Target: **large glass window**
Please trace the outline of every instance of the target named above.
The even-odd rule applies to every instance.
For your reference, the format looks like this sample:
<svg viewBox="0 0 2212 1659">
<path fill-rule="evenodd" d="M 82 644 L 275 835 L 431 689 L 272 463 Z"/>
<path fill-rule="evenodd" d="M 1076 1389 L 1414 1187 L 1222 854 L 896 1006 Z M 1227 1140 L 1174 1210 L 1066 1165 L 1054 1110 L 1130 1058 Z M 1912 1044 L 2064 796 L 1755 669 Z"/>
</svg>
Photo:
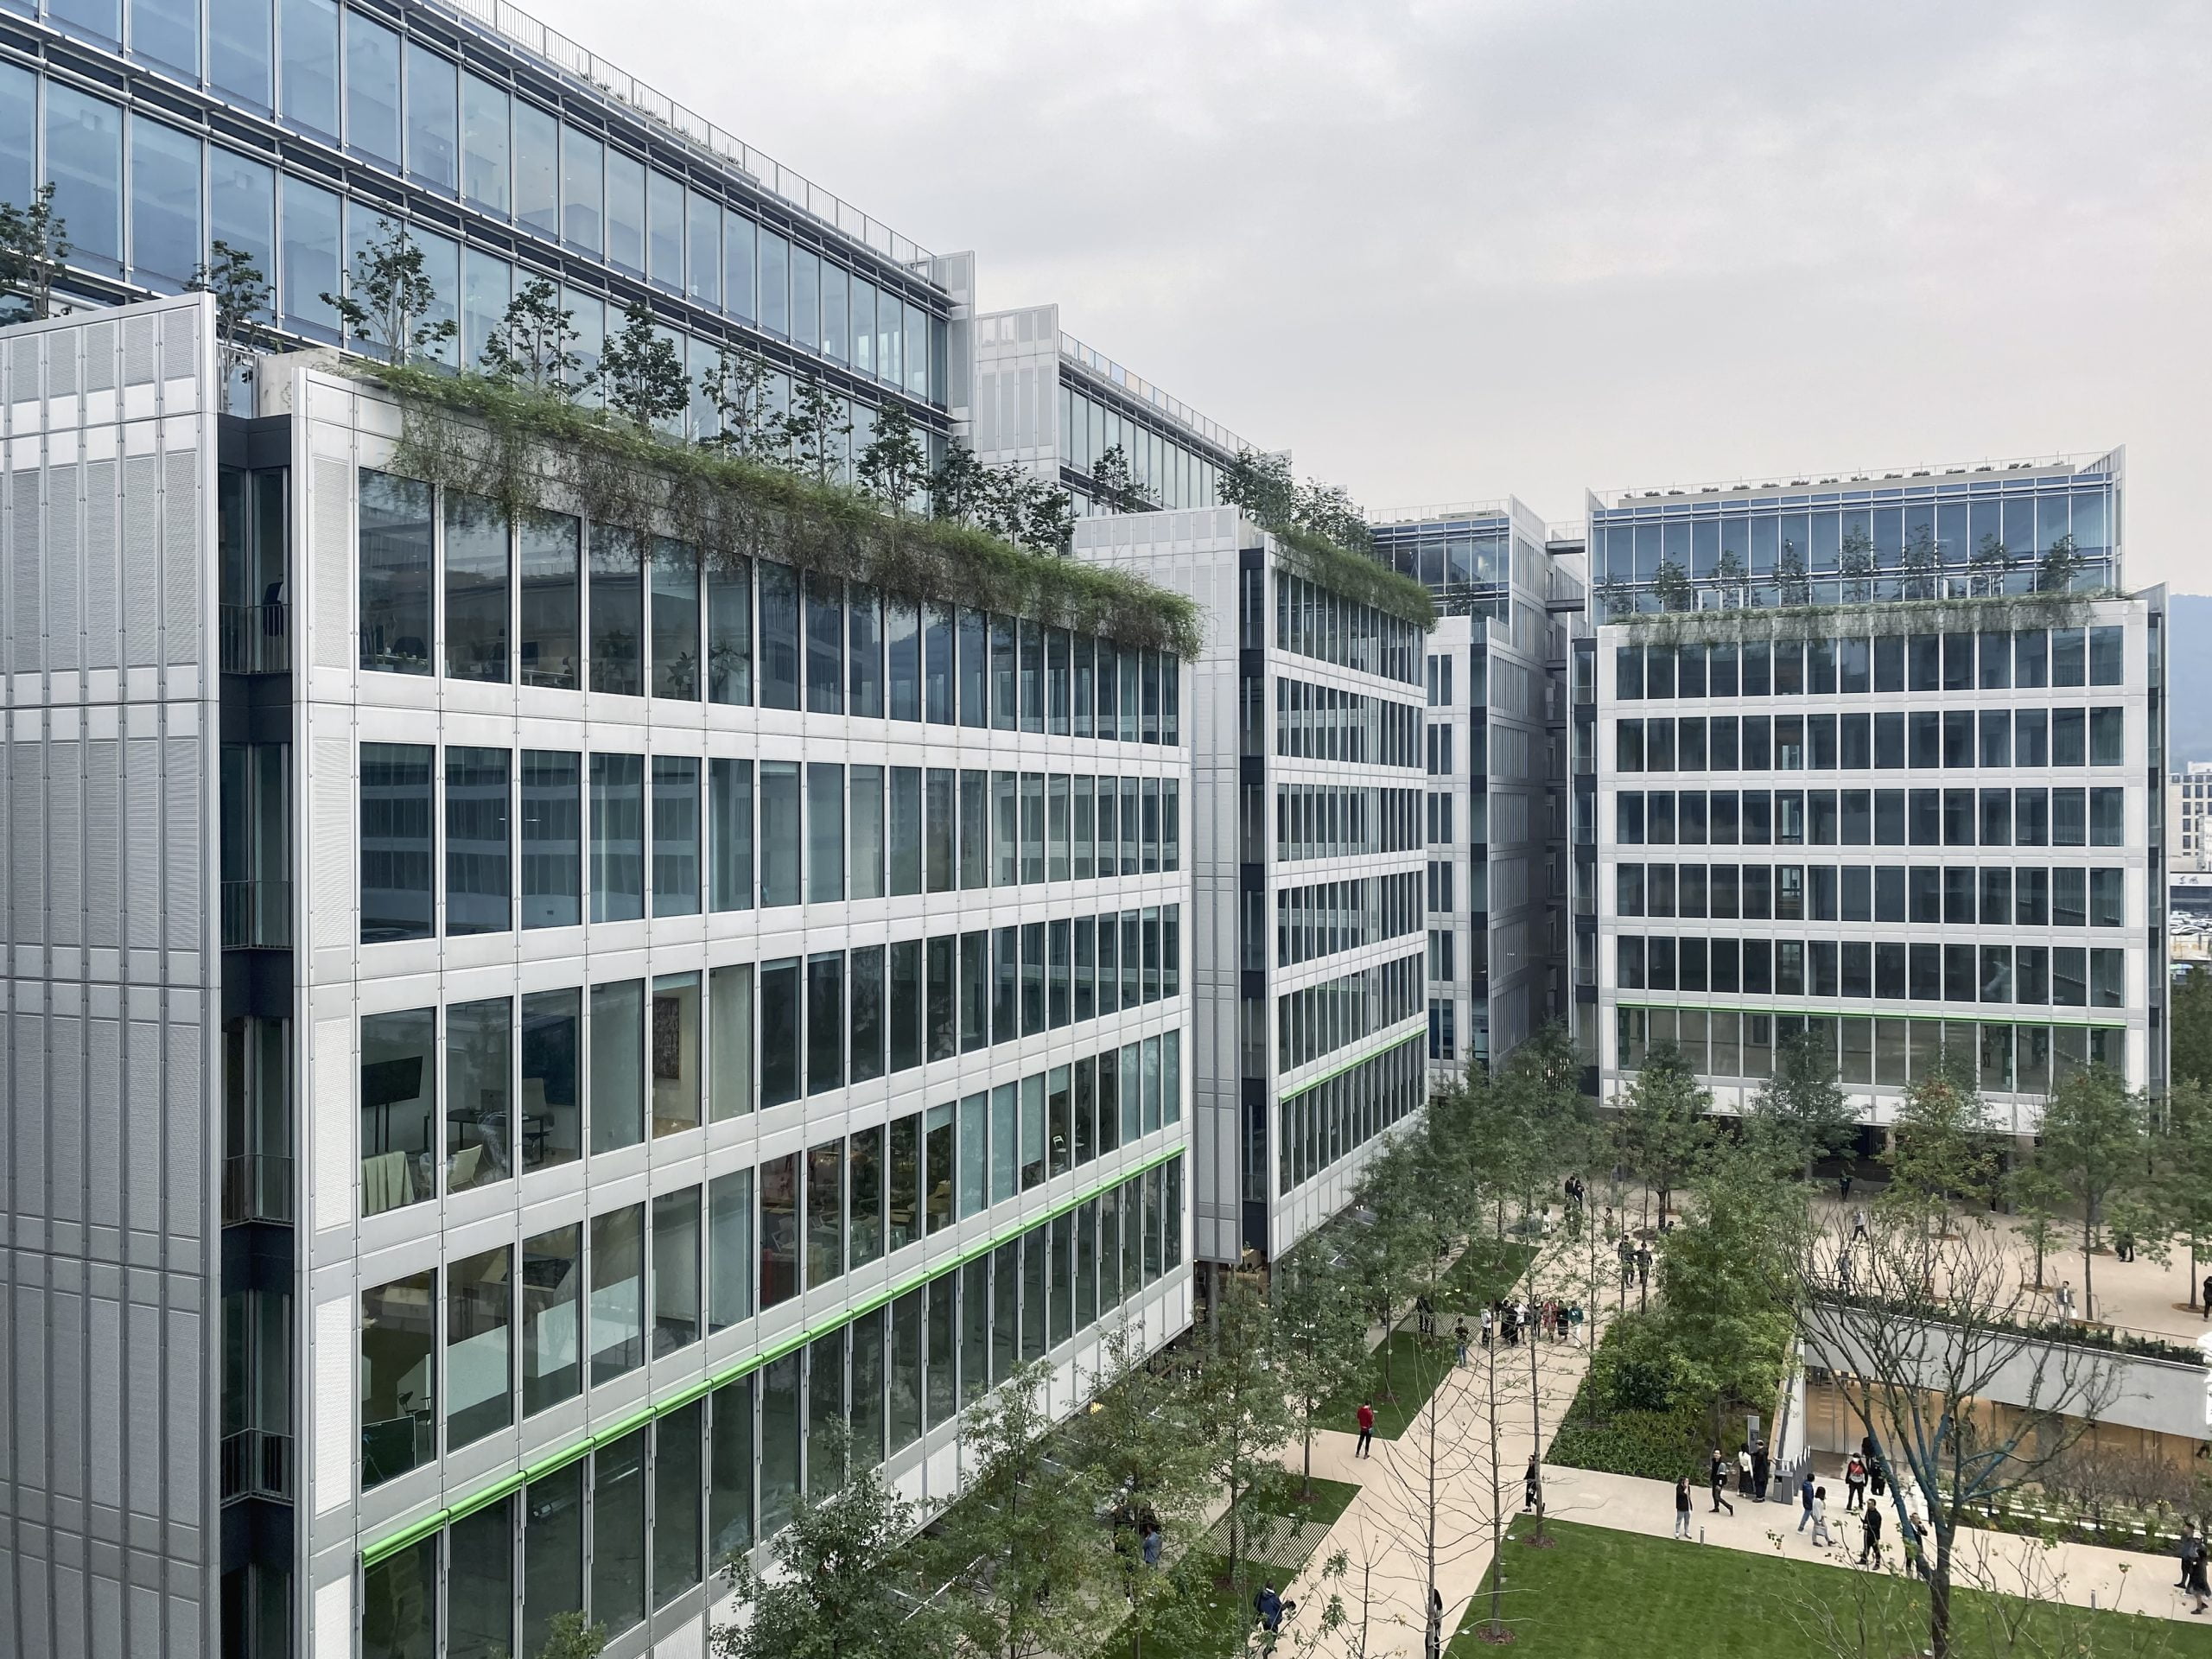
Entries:
<svg viewBox="0 0 2212 1659">
<path fill-rule="evenodd" d="M 652 1569 L 653 1605 L 659 1608 L 701 1582 L 704 1568 L 702 1505 L 703 1404 L 695 1401 L 664 1415 L 654 1424 Z"/>
<path fill-rule="evenodd" d="M 760 1058 L 760 1103 L 765 1109 L 797 1098 L 800 1091 L 801 995 L 799 986 L 800 965 L 795 958 L 762 963 L 760 969 L 760 1002 L 757 1030 Z"/>
<path fill-rule="evenodd" d="M 513 270 L 504 258 L 472 247 L 464 250 L 461 299 L 460 360 L 463 366 L 478 363 L 490 338 L 504 319 L 512 292 Z"/>
<path fill-rule="evenodd" d="M 505 90 L 465 71 L 461 79 L 461 187 L 465 197 L 495 214 L 505 215 L 510 207 L 509 150 L 510 146 L 509 97 Z"/>
<path fill-rule="evenodd" d="M 760 1198 L 760 1307 L 765 1311 L 789 1300 L 798 1292 L 800 1240 L 798 1202 L 799 1158 L 797 1153 L 766 1160 L 759 1167 Z"/>
<path fill-rule="evenodd" d="M 709 699 L 719 703 L 743 705 L 752 702 L 752 619 L 751 561 L 741 557 L 719 559 L 707 571 L 708 689 Z"/>
<path fill-rule="evenodd" d="M 645 1429 L 641 1428 L 597 1451 L 590 1459 L 593 1465 L 591 1590 L 591 1612 L 594 1624 L 616 1635 L 639 1623 L 645 1616 L 646 1592 L 645 1555 Z"/>
<path fill-rule="evenodd" d="M 400 44 L 398 34 L 357 10 L 347 16 L 345 38 L 346 143 L 349 148 L 393 165 L 400 161 Z"/>
<path fill-rule="evenodd" d="M 652 758 L 653 784 L 652 830 L 654 916 L 697 915 L 701 908 L 702 850 L 699 788 L 700 760 L 694 757 L 658 754 Z"/>
<path fill-rule="evenodd" d="M 652 1050 L 653 1131 L 656 1136 L 696 1128 L 701 1121 L 702 1086 L 701 978 L 696 971 L 658 976 L 653 982 Z"/>
<path fill-rule="evenodd" d="M 752 761 L 717 759 L 710 761 L 709 813 L 710 905 L 715 912 L 753 907 L 753 842 Z"/>
<path fill-rule="evenodd" d="M 429 937 L 433 930 L 433 749 L 428 746 L 365 743 L 361 746 L 360 814 L 360 861 L 361 937 L 363 944 Z"/>
<path fill-rule="evenodd" d="M 709 1185 L 708 1313 L 709 1332 L 722 1331 L 751 1316 L 755 1269 L 753 1237 L 753 1172 L 747 1168 L 719 1177 Z"/>
<path fill-rule="evenodd" d="M 514 1420 L 512 1332 L 512 1249 L 504 1246 L 450 1262 L 447 1271 L 446 1383 L 448 1449 L 468 1444 L 511 1424 Z"/>
<path fill-rule="evenodd" d="M 644 1205 L 636 1205 L 594 1217 L 590 1223 L 590 1310 L 591 1381 L 594 1386 L 629 1372 L 642 1363 L 644 1351 Z"/>
<path fill-rule="evenodd" d="M 842 992 L 843 952 L 835 951 L 814 955 L 808 959 L 806 987 L 806 1055 L 808 1093 L 821 1093 L 843 1086 L 842 1044 L 844 1033 L 844 1001 Z"/>
<path fill-rule="evenodd" d="M 68 233 L 68 264 L 99 270 L 118 270 L 124 256 L 124 115 L 118 107 L 51 79 L 47 83 L 47 181 L 53 184 L 53 212 Z"/>
<path fill-rule="evenodd" d="M 518 1127 L 524 1171 L 571 1162 L 582 1155 L 582 1144 L 581 1041 L 582 992 L 573 988 L 526 995 L 521 1001 L 521 1110 Z"/>
<path fill-rule="evenodd" d="M 806 1225 L 807 1232 L 806 1284 L 810 1289 L 828 1283 L 843 1273 L 843 1185 L 844 1146 L 842 1140 L 834 1140 L 811 1147 L 807 1154 Z"/>
<path fill-rule="evenodd" d="M 562 236 L 565 241 L 580 250 L 594 254 L 601 251 L 604 232 L 604 175 L 603 148 L 598 141 L 574 128 L 563 126 L 561 132 Z"/>
<path fill-rule="evenodd" d="M 288 120 L 329 137 L 339 131 L 338 97 L 339 9 L 333 0 L 279 0 L 281 58 L 280 94 L 282 112 Z"/>
<path fill-rule="evenodd" d="M 652 1344 L 655 1357 L 669 1354 L 696 1341 L 699 1338 L 702 1306 L 701 1263 L 701 1193 L 697 1185 L 655 1196 L 652 1204 Z"/>
<path fill-rule="evenodd" d="M 796 762 L 763 760 L 759 764 L 760 793 L 759 845 L 760 866 L 760 904 L 765 907 L 798 904 L 800 898 L 800 805 L 798 766 Z"/>
<path fill-rule="evenodd" d="M 174 290 L 189 279 L 207 257 L 207 239 L 201 228 L 201 146 L 197 137 L 133 114 L 131 124 L 131 193 L 130 257 L 135 274 L 147 286 Z"/>
<path fill-rule="evenodd" d="M 590 1113 L 592 1151 L 602 1153 L 637 1144 L 644 1139 L 643 1069 L 644 981 L 626 979 L 591 988 Z"/>
<path fill-rule="evenodd" d="M 435 1315 L 435 1272 L 426 1270 L 360 1293 L 359 1418 L 361 1427 L 361 1484 L 364 1491 L 436 1459 L 436 1326 Z"/>
<path fill-rule="evenodd" d="M 448 1535 L 448 1605 L 446 1659 L 494 1659 L 512 1650 L 515 1606 L 514 1519 L 511 1498 L 503 1498 L 453 1522 Z"/>
<path fill-rule="evenodd" d="M 446 671 L 450 677 L 504 683 L 508 679 L 509 537 L 507 520 L 495 503 L 456 491 L 447 493 L 444 503 L 445 549 Z"/>
<path fill-rule="evenodd" d="M 573 753 L 524 750 L 520 766 L 523 927 L 569 926 L 582 921 L 582 783 L 580 755 Z"/>
<path fill-rule="evenodd" d="M 521 1288 L 523 1411 L 526 1416 L 574 1396 L 580 1390 L 579 1334 L 582 1283 L 581 1262 L 582 1228 L 571 1224 L 528 1238 L 523 1245 Z"/>
<path fill-rule="evenodd" d="M 760 596 L 760 699 L 761 707 L 795 710 L 800 707 L 799 582 L 798 573 L 788 566 L 764 562 L 759 567 Z"/>
<path fill-rule="evenodd" d="M 516 219 L 523 225 L 554 238 L 561 234 L 562 197 L 559 188 L 560 136 L 557 120 L 550 114 L 524 100 L 513 103 L 512 120 L 513 207 Z"/>
<path fill-rule="evenodd" d="M 520 668 L 524 684 L 574 690 L 578 686 L 578 571 L 581 523 L 575 517 L 532 510 L 524 515 L 519 526 L 520 575 Z"/>
<path fill-rule="evenodd" d="M 511 806 L 510 750 L 452 747 L 446 750 L 446 807 L 447 933 L 462 935 L 507 931 L 512 926 L 509 823 Z"/>
<path fill-rule="evenodd" d="M 684 190 L 680 181 L 653 170 L 647 175 L 648 241 L 646 266 L 650 280 L 673 291 L 683 291 L 685 286 L 684 255 L 686 206 Z"/>
<path fill-rule="evenodd" d="M 709 975 L 710 1064 L 709 1116 L 716 1122 L 753 1110 L 754 1080 L 753 1046 L 753 969 L 751 963 L 713 969 Z"/>
<path fill-rule="evenodd" d="M 583 1604 L 583 1481 L 585 1460 L 579 1459 L 556 1471 L 531 1480 L 524 1490 L 523 1651 L 537 1654 L 548 1641 L 554 1619 L 560 1612 L 581 1611 Z"/>
<path fill-rule="evenodd" d="M 361 666 L 364 670 L 415 674 L 431 672 L 433 546 L 431 486 L 425 483 L 364 469 L 359 474 L 359 556 Z"/>
<path fill-rule="evenodd" d="M 208 71 L 213 87 L 264 112 L 271 104 L 272 24 L 273 10 L 267 0 L 208 0 Z"/>
<path fill-rule="evenodd" d="M 595 753 L 591 757 L 592 919 L 600 922 L 639 919 L 644 916 L 645 831 L 644 756 L 631 754 Z"/>
<path fill-rule="evenodd" d="M 336 340 L 336 312 L 321 296 L 339 290 L 340 283 L 340 207 L 338 195 L 287 174 L 279 180 L 282 210 L 279 299 L 287 325 L 326 342 Z M 364 667 L 385 666 L 367 660 L 372 648 L 381 650 L 385 642 L 370 640 L 364 619 Z M 405 671 L 428 672 L 428 626 L 417 634 L 423 666 Z"/>
<path fill-rule="evenodd" d="M 652 695 L 662 698 L 699 699 L 700 563 L 696 549 L 670 538 L 656 538 L 652 548 Z"/>
<path fill-rule="evenodd" d="M 749 1548 L 754 1535 L 753 1522 L 755 1375 L 747 1375 L 715 1390 L 710 1397 L 709 1524 L 709 1545 L 715 1560 L 722 1560 Z"/>
<path fill-rule="evenodd" d="M 407 52 L 406 121 L 406 169 L 413 181 L 448 193 L 459 188 L 459 125 L 457 67 L 451 61 L 410 39 Z"/>
<path fill-rule="evenodd" d="M 368 1217 L 435 1198 L 436 1095 L 435 1009 L 423 1009 L 365 1016 L 360 1025 L 360 1159 L 362 1214 Z"/>
<path fill-rule="evenodd" d="M 512 1173 L 512 1073 L 513 1053 L 512 1001 L 505 997 L 449 1005 L 446 1011 L 446 1179 L 448 1193 L 456 1193 L 504 1179 Z"/>
<path fill-rule="evenodd" d="M 277 274 L 274 175 L 268 167 L 216 146 L 208 149 L 210 240 L 220 239 L 249 255 L 264 280 L 274 281 Z M 265 309 L 261 315 L 264 320 L 272 320 Z"/>
<path fill-rule="evenodd" d="M 361 1659 L 430 1659 L 436 1650 L 438 1622 L 437 1540 L 435 1535 L 406 1546 L 364 1571 L 362 1585 Z"/>
<path fill-rule="evenodd" d="M 613 264 L 641 276 L 645 270 L 645 182 L 646 170 L 643 162 L 610 146 L 605 152 L 607 256 Z"/>
<path fill-rule="evenodd" d="M 643 598 L 643 540 L 631 532 L 594 525 L 590 539 L 591 689 L 596 691 L 630 696 L 643 696 L 642 632 L 645 624 Z"/>
</svg>

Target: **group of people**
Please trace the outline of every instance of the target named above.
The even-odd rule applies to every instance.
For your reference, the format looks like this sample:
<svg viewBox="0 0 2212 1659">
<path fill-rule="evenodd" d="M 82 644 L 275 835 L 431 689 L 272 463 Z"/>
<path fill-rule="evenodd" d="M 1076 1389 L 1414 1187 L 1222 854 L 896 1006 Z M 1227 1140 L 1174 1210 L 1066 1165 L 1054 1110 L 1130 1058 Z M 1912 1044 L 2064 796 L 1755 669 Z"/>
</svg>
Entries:
<svg viewBox="0 0 2212 1659">
<path fill-rule="evenodd" d="M 1623 1287 L 1635 1285 L 1640 1287 L 1648 1287 L 1654 1257 L 1649 1245 L 1624 1232 L 1619 1236 L 1615 1247 Z"/>
</svg>

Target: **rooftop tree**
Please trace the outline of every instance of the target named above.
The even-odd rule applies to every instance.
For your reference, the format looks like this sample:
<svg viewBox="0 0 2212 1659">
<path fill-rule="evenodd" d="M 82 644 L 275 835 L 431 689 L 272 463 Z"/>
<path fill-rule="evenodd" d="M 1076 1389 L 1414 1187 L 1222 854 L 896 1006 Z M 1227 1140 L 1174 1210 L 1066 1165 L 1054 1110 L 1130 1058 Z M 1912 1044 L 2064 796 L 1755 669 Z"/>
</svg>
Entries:
<svg viewBox="0 0 2212 1659">
<path fill-rule="evenodd" d="M 454 318 L 434 316 L 441 303 L 425 268 L 423 251 L 404 225 L 381 217 L 368 244 L 355 253 L 340 294 L 323 293 L 319 297 L 333 308 L 358 346 L 397 366 L 428 359 L 458 334 Z"/>
</svg>

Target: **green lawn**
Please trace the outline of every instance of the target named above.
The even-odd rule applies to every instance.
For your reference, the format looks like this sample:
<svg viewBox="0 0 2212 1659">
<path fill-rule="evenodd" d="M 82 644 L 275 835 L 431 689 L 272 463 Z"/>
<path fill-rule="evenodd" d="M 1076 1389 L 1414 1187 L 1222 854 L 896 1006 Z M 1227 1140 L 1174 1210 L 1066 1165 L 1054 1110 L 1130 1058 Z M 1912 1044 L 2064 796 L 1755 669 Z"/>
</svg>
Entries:
<svg viewBox="0 0 2212 1659">
<path fill-rule="evenodd" d="M 1363 1399 L 1374 1403 L 1377 1439 L 1395 1440 L 1405 1432 L 1457 1362 L 1452 1331 L 1458 1318 L 1466 1317 L 1471 1337 L 1479 1331 L 1478 1310 L 1510 1287 L 1529 1260 L 1529 1246 L 1479 1237 L 1472 1241 L 1439 1283 L 1435 1338 L 1421 1339 L 1412 1327 L 1415 1316 L 1408 1309 L 1402 1325 L 1371 1353 L 1365 1376 L 1327 1402 L 1319 1416 L 1320 1427 L 1356 1433 L 1357 1407 Z"/>
<path fill-rule="evenodd" d="M 1143 1659 L 1224 1659 L 1242 1653 L 1254 1621 L 1250 1600 L 1263 1582 L 1272 1582 L 1280 1592 L 1296 1578 L 1327 1528 L 1338 1519 L 1360 1492 L 1357 1484 L 1316 1478 L 1310 1503 L 1297 1498 L 1295 1483 L 1285 1497 L 1255 1506 L 1253 1525 L 1265 1529 L 1270 1520 L 1292 1519 L 1308 1523 L 1303 1535 L 1263 1531 L 1246 1543 L 1264 1559 L 1241 1560 L 1235 1582 L 1229 1582 L 1226 1555 L 1209 1548 L 1194 1550 L 1172 1568 L 1189 1593 L 1173 1630 L 1159 1630 L 1142 1642 Z M 1096 1659 L 1130 1659 L 1135 1645 L 1126 1629 L 1101 1646 Z"/>
<path fill-rule="evenodd" d="M 1926 1647 L 1926 1591 L 1905 1579 L 1851 1573 L 1833 1567 L 1553 1521 L 1554 1548 L 1535 1549 L 1520 1543 L 1524 1522 L 1506 1548 L 1503 1614 L 1515 1634 L 1510 1652 L 1547 1659 L 1770 1659 L 1770 1656 L 1864 1655 L 1865 1659 L 1907 1659 Z M 2212 1659 L 2212 1630 L 2202 1625 L 2038 1604 L 2026 1610 L 2017 1643 L 2005 1631 L 2005 1616 L 2022 1617 L 2018 1601 L 1961 1592 L 1955 1602 L 1954 1651 L 1962 1659 L 2051 1654 L 2110 1656 L 2110 1659 Z M 1472 1659 L 1500 1650 L 1477 1634 L 1487 1614 L 1489 1586 L 1464 1617 L 1447 1659 Z M 2145 1558 L 2141 1570 L 2146 1587 L 2170 1583 L 2171 1563 Z"/>
</svg>

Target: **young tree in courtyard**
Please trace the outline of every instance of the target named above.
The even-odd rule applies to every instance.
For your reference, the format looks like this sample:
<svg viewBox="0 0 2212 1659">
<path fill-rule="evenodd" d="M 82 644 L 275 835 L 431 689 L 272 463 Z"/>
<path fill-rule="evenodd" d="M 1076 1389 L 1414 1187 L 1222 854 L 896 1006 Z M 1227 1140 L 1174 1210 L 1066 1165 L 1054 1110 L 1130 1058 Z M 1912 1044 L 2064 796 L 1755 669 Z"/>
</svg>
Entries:
<svg viewBox="0 0 2212 1659">
<path fill-rule="evenodd" d="M 2170 1074 L 2177 1084 L 2192 1080 L 2212 1089 L 2212 971 L 2199 964 L 2191 966 L 2172 990 L 2169 1007 L 2171 1034 Z"/>
<path fill-rule="evenodd" d="M 1885 1158 L 1892 1179 L 1880 1202 L 1891 1210 L 1910 1217 L 1929 1240 L 1947 1226 L 1952 1198 L 1986 1202 L 1993 1194 L 1999 1172 L 1994 1133 L 1978 1090 L 1972 1058 L 1947 1049 L 1927 1072 L 1912 1078 L 1891 1128 L 1891 1146 Z"/>
<path fill-rule="evenodd" d="M 1230 1274 L 1217 1281 L 1221 1288 L 1221 1306 L 1198 1370 L 1192 1398 L 1194 1418 L 1202 1427 L 1212 1482 L 1226 1499 L 1226 1560 L 1233 1592 L 1243 1595 L 1240 1571 L 1257 1503 L 1279 1491 L 1287 1476 L 1280 1455 L 1296 1429 L 1276 1357 L 1272 1313 L 1257 1285 L 1243 1274 Z"/>
<path fill-rule="evenodd" d="M 2069 1073 L 2044 1103 L 2037 1162 L 2073 1198 L 2082 1212 L 2082 1313 L 2094 1319 L 2093 1275 L 2094 1251 L 2110 1204 L 2145 1185 L 2146 1136 L 2142 1100 L 2127 1090 L 2124 1078 L 2107 1066 L 2097 1065 Z"/>
<path fill-rule="evenodd" d="M 1312 1445 L 1325 1408 L 1355 1386 L 1368 1370 L 1367 1322 L 1356 1281 L 1337 1255 L 1330 1234 L 1312 1236 L 1276 1265 L 1269 1294 L 1282 1378 L 1296 1415 L 1301 1447 L 1301 1497 L 1312 1497 Z"/>
<path fill-rule="evenodd" d="M 921 1582 L 899 1555 L 917 1523 L 912 1506 L 894 1497 L 876 1466 L 849 1472 L 842 1488 L 818 1502 L 799 1497 L 791 1522 L 770 1546 L 774 1565 L 764 1574 L 740 1554 L 724 1569 L 749 1616 L 713 1630 L 709 1645 L 715 1659 L 933 1659 L 944 1637 L 935 1608 L 917 1594 Z M 817 1430 L 811 1454 L 841 1468 L 849 1465 L 849 1429 L 841 1419 Z"/>
<path fill-rule="evenodd" d="M 2198 1306 L 2205 1262 L 2212 1254 L 2212 1090 L 2192 1077 L 2177 1083 L 2166 1100 L 2153 1153 L 2153 1197 L 2161 1227 L 2181 1236 L 2190 1254 L 2189 1294 L 2191 1306 Z"/>
<path fill-rule="evenodd" d="M 1432 1242 L 1411 1192 L 1419 1167 L 1408 1135 L 1397 1135 L 1370 1164 L 1362 1182 L 1355 1221 L 1344 1242 L 1345 1254 L 1367 1317 L 1384 1330 L 1382 1386 L 1387 1397 L 1395 1393 L 1394 1348 L 1388 1339 L 1408 1306 L 1414 1300 L 1427 1265 L 1424 1254 Z"/>
<path fill-rule="evenodd" d="M 1100 1636 L 1106 1609 L 1098 1592 L 1111 1580 L 1109 1543 L 1096 1516 L 1099 1494 L 1094 1480 L 1059 1462 L 1048 1440 L 1054 1421 L 1045 1400 L 1053 1375 L 1051 1362 L 1039 1359 L 969 1408 L 963 1418 L 963 1455 L 972 1472 L 960 1497 L 941 1518 L 926 1553 L 932 1582 L 945 1584 L 944 1614 L 957 1650 L 982 1659 L 1037 1659 L 1090 1650 Z"/>
<path fill-rule="evenodd" d="M 1658 1265 L 1667 1335 L 1679 1380 L 1709 1401 L 1717 1444 L 1722 1408 L 1730 1401 L 1754 1400 L 1775 1385 L 1774 1357 L 1785 1351 L 1790 1332 L 1789 1314 L 1772 1295 L 1771 1268 L 1796 1195 L 1776 1181 L 1757 1155 L 1735 1149 L 1710 1157 L 1694 1182 L 1689 1211 L 1671 1234 Z"/>
<path fill-rule="evenodd" d="M 15 316 L 0 316 L 0 321 L 42 321 L 51 315 L 53 289 L 71 249 L 66 239 L 66 221 L 52 209 L 56 186 L 49 182 L 35 188 L 27 207 L 0 201 L 0 291 L 19 296 L 23 303 Z"/>
<path fill-rule="evenodd" d="M 1639 1174 L 1658 1193 L 1661 1224 L 1665 1221 L 1670 1198 L 1711 1142 L 1711 1097 L 1671 1042 L 1653 1045 L 1621 1103 L 1621 1141 Z"/>
<path fill-rule="evenodd" d="M 1762 1084 L 1752 1103 L 1748 1127 L 1772 1152 L 1779 1166 L 1801 1168 L 1808 1181 L 1817 1160 L 1838 1154 L 1855 1143 L 1859 1116 L 1836 1077 L 1832 1028 L 1827 1043 L 1817 1042 L 1801 1021 L 1779 1031 L 1772 1072 Z"/>
<path fill-rule="evenodd" d="M 375 236 L 354 256 L 342 294 L 321 294 L 321 302 L 332 307 L 357 344 L 397 366 L 427 359 L 458 333 L 454 318 L 432 318 L 439 300 L 426 270 L 423 252 L 403 224 L 379 218 Z"/>
<path fill-rule="evenodd" d="M 1955 1652 L 1954 1585 L 1961 1531 L 2006 1494 L 2035 1485 L 2089 1430 L 2119 1391 L 2109 1357 L 2075 1344 L 2051 1343 L 2035 1333 L 2034 1294 L 2019 1282 L 2011 1249 L 1986 1213 L 1961 1217 L 1954 1231 L 1932 1236 L 1919 1210 L 1877 1205 L 1866 1239 L 1855 1239 L 1844 1219 L 1798 1216 L 1777 1253 L 1778 1305 L 1794 1313 L 1809 1364 L 1828 1372 L 1854 1418 L 1866 1425 L 1891 1476 L 1889 1494 L 1900 1540 L 1913 1488 L 1925 1510 L 1932 1548 L 1926 1552 L 1928 1651 L 1939 1659 Z M 1832 1264 L 1847 1249 L 1860 1264 L 1852 1295 L 1834 1289 Z M 2027 1404 L 1992 1404 L 1998 1396 Z"/>
</svg>

